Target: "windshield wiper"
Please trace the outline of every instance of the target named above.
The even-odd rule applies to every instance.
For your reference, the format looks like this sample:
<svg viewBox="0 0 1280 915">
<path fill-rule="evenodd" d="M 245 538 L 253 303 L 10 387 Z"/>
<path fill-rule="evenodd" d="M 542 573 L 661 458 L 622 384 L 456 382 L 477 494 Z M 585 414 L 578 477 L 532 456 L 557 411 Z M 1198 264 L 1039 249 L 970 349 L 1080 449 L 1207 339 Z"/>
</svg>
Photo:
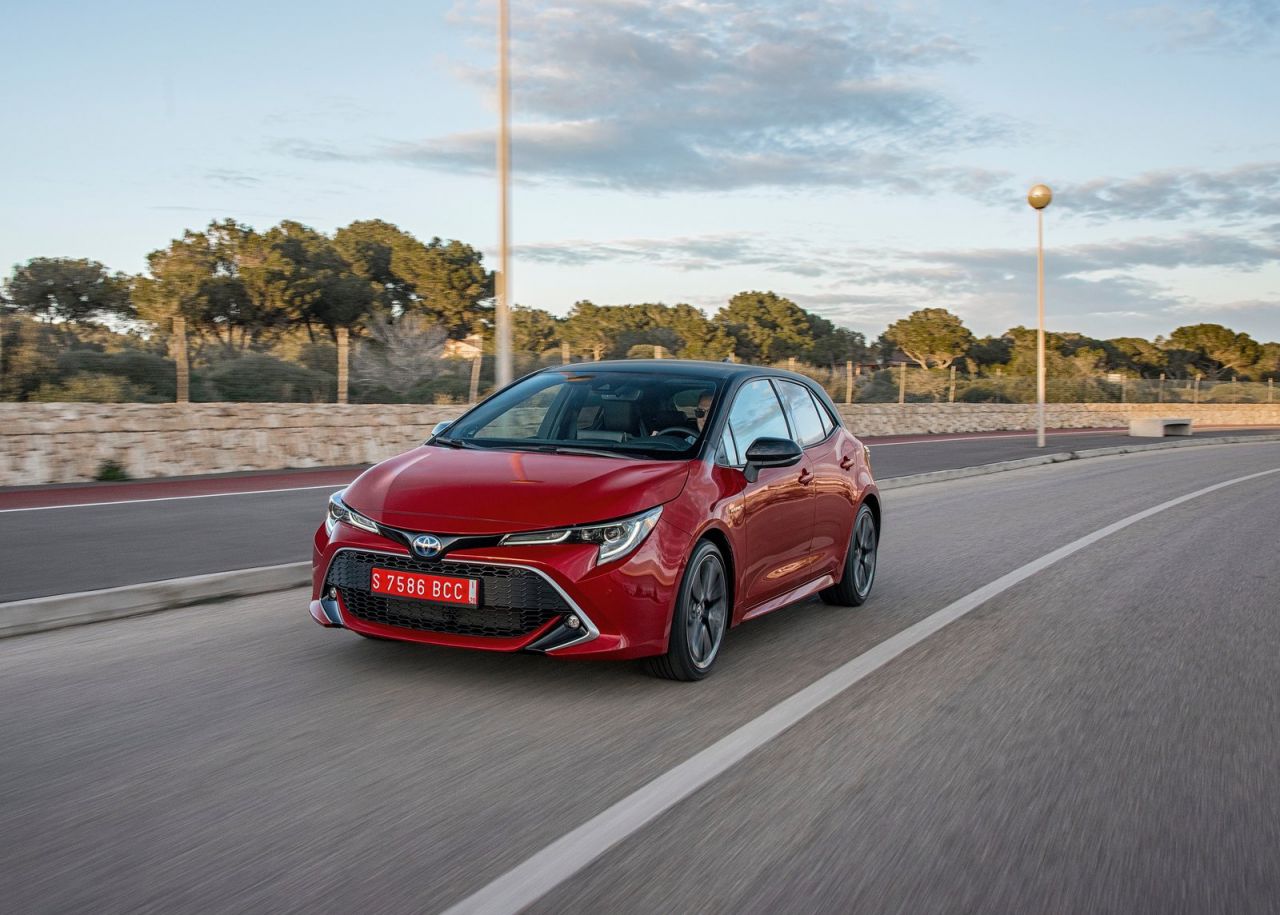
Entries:
<svg viewBox="0 0 1280 915">
<path fill-rule="evenodd" d="M 618 452 L 577 446 L 569 444 L 533 443 L 521 443 L 505 442 L 495 447 L 499 450 L 506 450 L 553 454 L 585 455 L 627 460 L 629 455 Z"/>
<path fill-rule="evenodd" d="M 569 446 L 561 445 L 551 449 L 554 453 L 569 454 L 580 454 L 621 459 L 627 459 L 628 455 L 616 452 L 586 448 L 575 446 Z"/>
<path fill-rule="evenodd" d="M 444 437 L 436 437 L 430 442 L 433 444 L 439 444 L 454 448 L 463 449 L 483 450 L 484 447 L 465 440 L 456 439 Z"/>
</svg>

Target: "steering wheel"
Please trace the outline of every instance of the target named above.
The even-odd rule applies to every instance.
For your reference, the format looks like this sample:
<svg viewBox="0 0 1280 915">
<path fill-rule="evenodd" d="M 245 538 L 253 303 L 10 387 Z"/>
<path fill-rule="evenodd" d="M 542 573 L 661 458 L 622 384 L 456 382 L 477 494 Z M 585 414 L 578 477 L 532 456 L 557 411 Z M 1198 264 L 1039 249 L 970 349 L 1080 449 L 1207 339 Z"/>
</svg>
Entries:
<svg viewBox="0 0 1280 915">
<path fill-rule="evenodd" d="M 696 440 L 696 434 L 686 427 L 682 426 L 668 426 L 651 433 L 655 436 L 660 436 L 668 434 L 676 434 L 687 438 L 691 441 Z"/>
</svg>

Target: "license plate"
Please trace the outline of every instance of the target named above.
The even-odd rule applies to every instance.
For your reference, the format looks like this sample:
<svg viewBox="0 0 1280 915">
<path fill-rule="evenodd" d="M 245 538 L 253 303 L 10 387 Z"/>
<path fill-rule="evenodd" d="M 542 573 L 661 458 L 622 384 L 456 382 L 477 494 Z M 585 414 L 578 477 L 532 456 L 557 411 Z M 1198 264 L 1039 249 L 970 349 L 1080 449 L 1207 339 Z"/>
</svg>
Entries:
<svg viewBox="0 0 1280 915">
<path fill-rule="evenodd" d="M 371 591 L 383 595 L 471 607 L 478 607 L 478 580 L 385 569 L 376 567 L 371 570 Z"/>
</svg>

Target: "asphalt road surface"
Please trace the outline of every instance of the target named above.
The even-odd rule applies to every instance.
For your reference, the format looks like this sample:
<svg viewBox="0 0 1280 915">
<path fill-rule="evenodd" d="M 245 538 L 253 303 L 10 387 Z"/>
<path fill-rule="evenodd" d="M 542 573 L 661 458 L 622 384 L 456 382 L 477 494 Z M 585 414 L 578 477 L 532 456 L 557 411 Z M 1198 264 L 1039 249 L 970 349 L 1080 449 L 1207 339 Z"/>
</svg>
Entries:
<svg viewBox="0 0 1280 915">
<path fill-rule="evenodd" d="M 359 469 L 292 472 L 91 486 L 66 486 L 0 493 L 0 556 L 4 557 L 4 573 L 0 578 L 0 602 L 306 560 L 310 555 L 311 536 L 323 517 L 327 495 L 354 477 Z M 878 479 L 1038 455 L 1034 434 L 990 435 L 871 440 L 874 468 Z M 1124 433 L 1063 431 L 1049 435 L 1048 451 L 1065 451 L 1135 442 Z M 1280 431 L 1255 427 L 1228 430 L 1232 435 Z"/>
<path fill-rule="evenodd" d="M 558 876 L 545 896 L 514 894 L 534 912 L 1153 912 L 1276 912 L 1280 889 L 1280 567 L 1276 552 L 1280 483 L 1280 443 L 1256 443 L 1094 459 L 888 492 L 877 590 L 859 610 L 803 602 L 730 632 L 715 676 L 698 685 L 654 681 L 631 664 L 579 663 L 374 642 L 312 624 L 301 590 L 0 641 L 0 900 L 12 912 L 436 912 L 473 898 L 535 854 Z M 787 699 L 834 671 L 838 674 L 964 602 L 972 610 L 880 666 L 687 796 L 669 778 L 658 811 L 575 861 L 557 855 L 558 841 L 739 729 L 757 727 Z M 1170 506 L 1168 501 L 1231 480 L 1240 481 Z"/>
</svg>

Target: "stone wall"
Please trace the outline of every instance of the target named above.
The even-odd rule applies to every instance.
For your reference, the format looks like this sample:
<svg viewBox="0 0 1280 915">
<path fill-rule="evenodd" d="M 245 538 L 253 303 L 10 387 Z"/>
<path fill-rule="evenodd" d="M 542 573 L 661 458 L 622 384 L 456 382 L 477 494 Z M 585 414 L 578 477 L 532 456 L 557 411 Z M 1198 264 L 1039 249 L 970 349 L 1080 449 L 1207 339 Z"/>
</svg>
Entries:
<svg viewBox="0 0 1280 915">
<path fill-rule="evenodd" d="M 856 404 L 838 406 L 847 424 L 855 434 L 870 436 L 912 435 L 1035 429 L 1036 405 L 1010 404 L 941 404 Z M 1051 429 L 1127 427 L 1131 418 L 1152 417 L 1190 417 L 1196 425 L 1280 425 L 1280 404 L 1135 404 L 1092 403 L 1088 404 L 1046 404 L 1046 426 Z"/>
<path fill-rule="evenodd" d="M 134 478 L 371 463 L 408 449 L 427 437 L 434 423 L 460 415 L 462 406 L 291 404 L 9 404 L 0 404 L 0 486 L 90 481 L 104 461 L 116 461 Z M 1031 429 L 1035 424 L 1035 407 L 1028 405 L 941 404 L 857 404 L 840 407 L 850 429 L 860 435 L 879 436 Z M 1133 416 L 1188 416 L 1202 425 L 1280 425 L 1280 405 L 1052 404 L 1047 408 L 1050 428 L 1124 427 Z"/>
<path fill-rule="evenodd" d="M 458 416 L 464 407 L 421 405 L 254 404 L 61 404 L 0 404 L 0 485 L 23 485 L 91 480 L 103 461 L 116 461 L 134 478 L 372 463 L 405 450 L 424 440 L 436 422 Z"/>
</svg>

